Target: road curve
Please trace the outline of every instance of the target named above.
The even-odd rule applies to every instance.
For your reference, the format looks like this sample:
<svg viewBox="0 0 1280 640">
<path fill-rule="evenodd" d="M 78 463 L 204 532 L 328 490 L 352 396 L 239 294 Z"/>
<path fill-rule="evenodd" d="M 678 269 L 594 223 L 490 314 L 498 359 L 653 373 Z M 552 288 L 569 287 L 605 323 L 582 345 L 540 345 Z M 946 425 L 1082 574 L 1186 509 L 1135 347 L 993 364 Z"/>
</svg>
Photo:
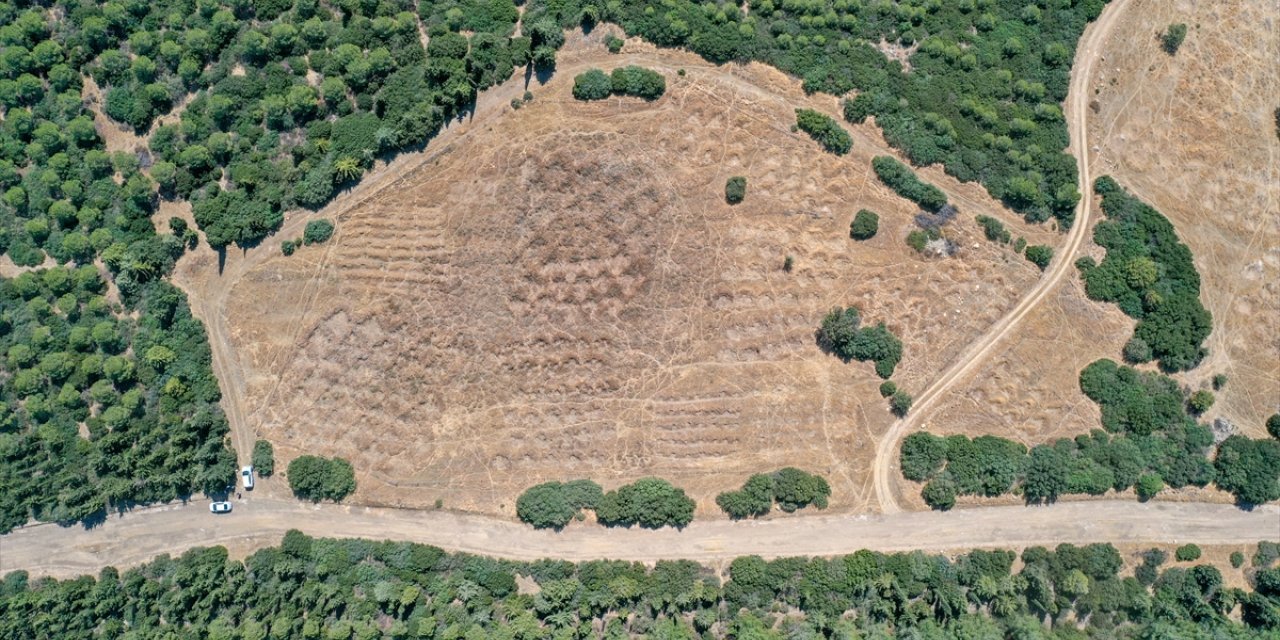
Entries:
<svg viewBox="0 0 1280 640">
<path fill-rule="evenodd" d="M 1280 538 L 1280 504 L 1247 511 L 1221 504 L 1102 501 L 1074 502 L 1041 507 L 1006 506 L 890 515 L 812 515 L 743 522 L 720 520 L 695 522 L 684 530 L 610 529 L 590 524 L 574 524 L 561 533 L 534 530 L 519 523 L 490 517 L 446 512 L 306 504 L 294 501 L 255 497 L 236 503 L 233 514 L 211 515 L 204 501 L 153 507 L 114 517 L 94 529 L 43 524 L 25 527 L 0 538 L 0 573 L 23 569 L 34 575 L 69 577 L 96 572 L 103 566 L 131 567 L 164 553 L 175 555 L 196 546 L 226 545 L 238 554 L 277 544 L 286 530 L 295 528 L 314 536 L 394 539 L 435 545 L 445 549 L 520 560 L 552 558 L 574 561 L 607 558 L 649 562 L 664 559 L 690 559 L 709 563 L 757 553 L 763 557 L 840 555 L 864 548 L 886 552 L 912 550 L 939 551 L 1088 542 L 1238 544 Z"/>
<path fill-rule="evenodd" d="M 1074 223 L 1065 242 L 1036 286 L 1009 312 L 993 325 L 986 335 L 971 345 L 954 363 L 925 390 L 918 395 L 909 415 L 895 422 L 877 444 L 874 468 L 874 485 L 882 513 L 893 514 L 901 511 L 895 491 L 894 474 L 894 461 L 899 441 L 927 416 L 932 405 L 958 382 L 984 362 L 994 349 L 1073 269 L 1076 254 L 1084 242 L 1089 226 L 1092 202 L 1092 179 L 1090 173 L 1087 128 L 1087 107 L 1088 85 L 1102 45 L 1130 0 L 1113 0 L 1096 20 L 1087 27 L 1077 47 L 1065 111 L 1070 137 L 1068 152 L 1076 156 L 1078 168 L 1078 189 L 1082 196 L 1076 208 Z"/>
</svg>

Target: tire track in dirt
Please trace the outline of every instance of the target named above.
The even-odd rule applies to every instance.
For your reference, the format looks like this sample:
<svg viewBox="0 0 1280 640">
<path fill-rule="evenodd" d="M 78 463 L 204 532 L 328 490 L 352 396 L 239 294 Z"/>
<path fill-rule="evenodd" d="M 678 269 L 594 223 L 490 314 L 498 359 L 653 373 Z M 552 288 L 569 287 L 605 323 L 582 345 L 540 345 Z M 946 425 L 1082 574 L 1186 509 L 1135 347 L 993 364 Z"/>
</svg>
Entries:
<svg viewBox="0 0 1280 640">
<path fill-rule="evenodd" d="M 1092 202 L 1087 131 L 1087 88 L 1102 45 L 1130 0 L 1115 0 L 1104 8 L 1099 18 L 1089 25 L 1081 39 L 1071 73 L 1071 82 L 1065 111 L 1071 131 L 1069 153 L 1074 150 L 1078 165 L 1080 201 L 1077 206 L 1075 219 L 1064 246 L 1058 250 L 1051 266 L 1036 285 L 1015 308 L 998 321 L 984 337 L 974 344 L 918 397 L 910 413 L 894 423 L 878 444 L 874 469 L 876 494 L 884 514 L 901 512 L 892 472 L 897 468 L 893 461 L 901 438 L 926 417 L 928 409 L 958 382 L 986 361 L 993 351 L 1018 325 L 1073 269 L 1076 254 L 1084 242 L 1089 228 Z"/>
</svg>

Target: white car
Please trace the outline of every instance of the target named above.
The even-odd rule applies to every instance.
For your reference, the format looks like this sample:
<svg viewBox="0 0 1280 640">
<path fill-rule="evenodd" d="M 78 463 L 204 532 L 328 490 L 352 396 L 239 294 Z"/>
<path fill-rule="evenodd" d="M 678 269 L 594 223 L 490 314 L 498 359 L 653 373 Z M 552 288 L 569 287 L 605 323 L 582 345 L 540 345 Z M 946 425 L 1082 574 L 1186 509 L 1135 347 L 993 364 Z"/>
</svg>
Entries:
<svg viewBox="0 0 1280 640">
<path fill-rule="evenodd" d="M 210 503 L 210 511 L 215 514 L 228 513 L 232 511 L 232 505 L 230 502 L 222 501 Z"/>
<path fill-rule="evenodd" d="M 246 491 L 254 489 L 253 465 L 242 467 L 241 474 L 243 487 Z"/>
</svg>

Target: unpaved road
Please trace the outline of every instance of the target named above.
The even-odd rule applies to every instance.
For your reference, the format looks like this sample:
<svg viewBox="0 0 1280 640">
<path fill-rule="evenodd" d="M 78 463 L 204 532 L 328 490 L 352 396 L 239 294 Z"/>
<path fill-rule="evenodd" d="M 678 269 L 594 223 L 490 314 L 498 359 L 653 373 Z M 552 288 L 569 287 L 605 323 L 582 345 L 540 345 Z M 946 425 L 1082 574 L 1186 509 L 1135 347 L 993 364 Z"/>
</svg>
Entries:
<svg viewBox="0 0 1280 640">
<path fill-rule="evenodd" d="M 66 577 L 95 572 L 104 565 L 135 566 L 161 553 L 177 554 L 196 546 L 225 545 L 237 556 L 277 543 L 287 529 L 297 529 L 314 536 L 390 539 L 430 544 L 447 549 L 526 561 L 545 557 L 576 561 L 605 558 L 644 561 L 685 558 L 709 563 L 754 554 L 765 556 L 832 556 L 865 548 L 885 552 L 911 550 L 940 551 L 1088 542 L 1238 544 L 1280 537 L 1280 505 L 1270 505 L 1248 512 L 1226 505 L 1116 501 L 1073 502 L 1044 507 L 991 507 L 948 512 L 917 512 L 883 516 L 795 516 L 757 522 L 697 521 L 682 531 L 614 529 L 578 523 L 560 533 L 536 531 L 516 522 L 447 512 L 300 504 L 295 501 L 254 497 L 237 503 L 233 514 L 210 515 L 205 501 L 155 507 L 114 518 L 94 529 L 43 524 L 23 528 L 0 539 L 0 573 L 21 569 L 40 575 Z"/>
<path fill-rule="evenodd" d="M 909 415 L 895 422 L 878 443 L 874 467 L 874 487 L 883 513 L 892 514 L 900 512 L 894 476 L 899 441 L 927 416 L 931 406 L 958 382 L 985 362 L 996 346 L 1014 331 L 1018 325 L 1063 279 L 1073 272 L 1076 254 L 1083 244 L 1090 226 L 1092 195 L 1087 129 L 1088 121 L 1088 86 L 1102 47 L 1130 0 L 1115 0 L 1105 7 L 1101 15 L 1087 27 L 1078 46 L 1071 72 L 1071 79 L 1065 113 L 1070 135 L 1069 152 L 1076 158 L 1078 167 L 1078 190 L 1082 194 L 1066 243 L 1057 250 L 1052 263 L 1035 287 L 1008 313 L 993 325 L 986 335 L 973 344 L 940 376 L 925 390 L 918 395 Z"/>
</svg>

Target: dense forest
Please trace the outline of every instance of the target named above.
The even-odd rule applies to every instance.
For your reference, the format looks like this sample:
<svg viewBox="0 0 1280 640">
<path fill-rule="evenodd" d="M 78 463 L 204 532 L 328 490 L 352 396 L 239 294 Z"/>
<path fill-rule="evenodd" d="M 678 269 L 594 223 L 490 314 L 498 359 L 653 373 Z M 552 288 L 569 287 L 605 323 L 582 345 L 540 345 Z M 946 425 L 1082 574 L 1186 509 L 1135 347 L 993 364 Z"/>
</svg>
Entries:
<svg viewBox="0 0 1280 640">
<path fill-rule="evenodd" d="M 1280 438 L 1251 439 L 1233 434 L 1218 446 L 1213 461 L 1207 458 L 1215 439 L 1212 432 L 1189 415 L 1186 398 L 1173 380 L 1157 373 L 1142 372 L 1104 359 L 1085 367 L 1079 378 L 1084 394 L 1099 405 L 1104 429 L 1028 448 L 1017 442 L 989 435 L 970 439 L 961 435 L 942 437 L 922 432 L 912 434 L 903 440 L 900 462 L 904 478 L 925 483 L 921 496 L 935 509 L 950 509 L 962 495 L 993 497 L 1012 492 L 1021 495 L 1028 503 L 1051 502 L 1064 494 L 1101 494 L 1133 488 L 1141 500 L 1150 499 L 1165 487 L 1204 486 L 1214 482 L 1245 506 L 1280 500 Z"/>
<path fill-rule="evenodd" d="M 618 561 L 567 562 L 561 561 L 514 562 L 444 552 L 437 548 L 401 542 L 311 538 L 291 530 L 281 544 L 235 562 L 222 547 L 193 549 L 174 559 L 164 555 L 140 567 L 68 580 L 33 579 L 18 571 L 0 580 L 0 636 L 7 638 L 207 638 L 211 640 L 322 638 L 326 640 L 435 638 L 449 640 L 557 640 L 646 637 L 658 640 L 889 640 L 1057 640 L 1098 639 L 1222 640 L 1274 638 L 1280 623 L 1280 547 L 1262 542 L 1245 570 L 1248 588 L 1229 587 L 1219 568 L 1185 562 L 1170 567 L 1162 550 L 1147 551 L 1132 576 L 1122 570 L 1123 556 L 1110 545 L 1031 547 L 1018 554 L 1005 550 L 974 551 L 950 558 L 917 552 L 886 554 L 864 551 L 830 559 L 741 557 L 730 563 L 724 582 L 714 570 L 689 561 L 659 561 L 654 566 Z"/>
<path fill-rule="evenodd" d="M 30 520 L 70 521 L 94 517 L 109 507 L 125 507 L 133 503 L 169 500 L 197 492 L 220 493 L 234 480 L 235 458 L 223 441 L 229 427 L 217 403 L 221 395 L 210 367 L 211 356 L 203 326 L 191 316 L 183 293 L 161 280 L 112 290 L 94 265 L 73 268 L 58 267 L 30 272 L 0 283 L 0 351 L 5 359 L 0 384 L 0 531 L 7 531 Z M 126 272 L 116 282 L 131 283 Z"/>
<path fill-rule="evenodd" d="M 660 46 L 685 46 L 713 61 L 760 60 L 803 78 L 806 88 L 840 95 L 857 90 L 845 113 L 853 121 L 873 115 L 889 140 L 918 164 L 940 163 L 961 180 L 975 180 L 1033 221 L 1055 216 L 1068 224 L 1078 195 L 1061 107 L 1076 41 L 1085 24 L 1102 10 L 1103 0 L 1031 4 L 993 0 L 813 3 L 804 1 L 695 4 L 689 0 L 602 2 L 531 0 L 521 13 L 511 0 L 320 2 L 316 0 L 115 0 L 100 3 L 60 0 L 47 9 L 0 3 L 0 102 L 6 115 L 0 131 L 1 247 L 19 264 L 37 265 L 46 252 L 61 261 L 86 259 L 112 243 L 96 231 L 115 233 L 117 209 L 147 209 L 157 188 L 163 197 L 191 200 L 200 228 L 212 246 L 251 245 L 279 227 L 287 210 L 320 207 L 340 189 L 357 181 L 377 157 L 422 146 L 450 119 L 469 111 L 478 92 L 527 67 L 529 72 L 553 70 L 564 28 L 612 21 Z M 106 185 L 109 163 L 80 95 L 89 83 L 101 90 L 105 115 L 147 137 L 148 152 L 132 161 L 145 171 L 123 166 L 124 184 Z M 875 49 L 880 41 L 913 51 L 906 66 Z M 633 74 L 637 89 L 651 94 L 652 78 Z M 177 121 L 154 127 L 159 115 L 178 112 Z"/>
</svg>

